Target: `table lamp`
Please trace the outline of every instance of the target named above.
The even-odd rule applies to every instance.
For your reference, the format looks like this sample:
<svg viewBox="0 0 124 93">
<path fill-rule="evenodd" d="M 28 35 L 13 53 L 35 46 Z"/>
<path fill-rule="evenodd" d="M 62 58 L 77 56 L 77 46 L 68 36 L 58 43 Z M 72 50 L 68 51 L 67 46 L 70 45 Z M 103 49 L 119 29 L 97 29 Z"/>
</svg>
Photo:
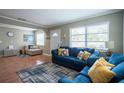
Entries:
<svg viewBox="0 0 124 93">
<path fill-rule="evenodd" d="M 110 41 L 106 42 L 106 47 L 108 48 L 107 55 L 110 56 L 112 55 L 112 52 L 114 48 L 114 41 Z"/>
</svg>

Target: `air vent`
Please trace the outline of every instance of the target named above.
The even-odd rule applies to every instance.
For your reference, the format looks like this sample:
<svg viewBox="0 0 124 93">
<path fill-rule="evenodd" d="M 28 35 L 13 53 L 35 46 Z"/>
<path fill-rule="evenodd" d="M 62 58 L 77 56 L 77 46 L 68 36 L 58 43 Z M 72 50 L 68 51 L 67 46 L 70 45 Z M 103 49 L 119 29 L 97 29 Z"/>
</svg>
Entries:
<svg viewBox="0 0 124 93">
<path fill-rule="evenodd" d="M 22 18 L 16 18 L 21 21 L 26 21 L 26 19 Z"/>
</svg>

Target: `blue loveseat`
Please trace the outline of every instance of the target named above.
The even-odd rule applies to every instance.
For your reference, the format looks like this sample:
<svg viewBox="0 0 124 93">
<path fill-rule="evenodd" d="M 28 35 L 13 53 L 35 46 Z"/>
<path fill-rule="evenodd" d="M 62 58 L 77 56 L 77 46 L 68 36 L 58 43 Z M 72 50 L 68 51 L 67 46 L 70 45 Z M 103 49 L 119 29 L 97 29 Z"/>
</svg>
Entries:
<svg viewBox="0 0 124 93">
<path fill-rule="evenodd" d="M 114 54 L 108 59 L 107 60 L 108 62 L 115 65 L 115 67 L 111 70 L 116 73 L 116 76 L 112 79 L 110 83 L 124 83 L 124 55 L 118 54 Z M 75 78 L 76 79 L 71 80 L 67 78 L 69 77 L 65 76 L 65 77 L 60 79 L 58 82 L 61 83 L 92 83 L 92 81 L 88 75 L 88 71 L 93 64 L 94 64 L 95 60 L 98 60 L 96 59 L 94 60 L 90 60 L 86 62 L 88 63 L 86 65 L 79 73 Z"/>
<path fill-rule="evenodd" d="M 52 62 L 56 63 L 56 64 L 64 66 L 70 68 L 74 69 L 78 71 L 80 71 L 86 66 L 86 62 L 82 62 L 84 61 L 78 59 L 77 56 L 79 52 L 79 51 L 83 50 L 81 51 L 87 51 L 91 53 L 91 55 L 89 59 L 87 60 L 93 62 L 92 60 L 96 60 L 100 55 L 100 52 L 99 51 L 92 48 L 82 48 L 84 49 L 80 48 L 76 48 L 62 47 L 63 48 L 69 49 L 69 56 L 59 56 L 58 53 L 58 49 L 56 49 L 52 50 Z"/>
</svg>

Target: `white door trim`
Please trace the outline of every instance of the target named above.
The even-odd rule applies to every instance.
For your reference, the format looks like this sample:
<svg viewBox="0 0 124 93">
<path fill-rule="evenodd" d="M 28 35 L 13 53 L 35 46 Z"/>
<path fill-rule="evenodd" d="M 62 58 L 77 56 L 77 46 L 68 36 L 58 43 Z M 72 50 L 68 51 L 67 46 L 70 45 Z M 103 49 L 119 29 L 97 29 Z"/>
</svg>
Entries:
<svg viewBox="0 0 124 93">
<path fill-rule="evenodd" d="M 59 44 L 57 45 L 59 48 L 61 41 L 61 29 L 54 29 L 56 30 L 51 30 L 50 33 L 50 49 L 52 50 L 53 49 L 52 44 L 53 44 L 52 41 L 52 33 L 57 32 L 59 35 L 58 34 L 59 38 L 58 36 L 59 39 L 58 40 Z M 57 43 L 56 41 L 55 43 Z"/>
</svg>

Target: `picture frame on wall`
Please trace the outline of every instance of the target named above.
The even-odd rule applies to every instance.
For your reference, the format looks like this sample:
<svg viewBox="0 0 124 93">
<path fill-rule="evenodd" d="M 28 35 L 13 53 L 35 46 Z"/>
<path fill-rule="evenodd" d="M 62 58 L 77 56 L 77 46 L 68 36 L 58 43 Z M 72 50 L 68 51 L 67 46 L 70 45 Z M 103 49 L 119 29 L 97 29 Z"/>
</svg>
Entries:
<svg viewBox="0 0 124 93">
<path fill-rule="evenodd" d="M 32 35 L 24 34 L 23 37 L 24 42 L 26 42 L 28 44 L 33 44 L 34 42 L 34 36 Z"/>
</svg>

